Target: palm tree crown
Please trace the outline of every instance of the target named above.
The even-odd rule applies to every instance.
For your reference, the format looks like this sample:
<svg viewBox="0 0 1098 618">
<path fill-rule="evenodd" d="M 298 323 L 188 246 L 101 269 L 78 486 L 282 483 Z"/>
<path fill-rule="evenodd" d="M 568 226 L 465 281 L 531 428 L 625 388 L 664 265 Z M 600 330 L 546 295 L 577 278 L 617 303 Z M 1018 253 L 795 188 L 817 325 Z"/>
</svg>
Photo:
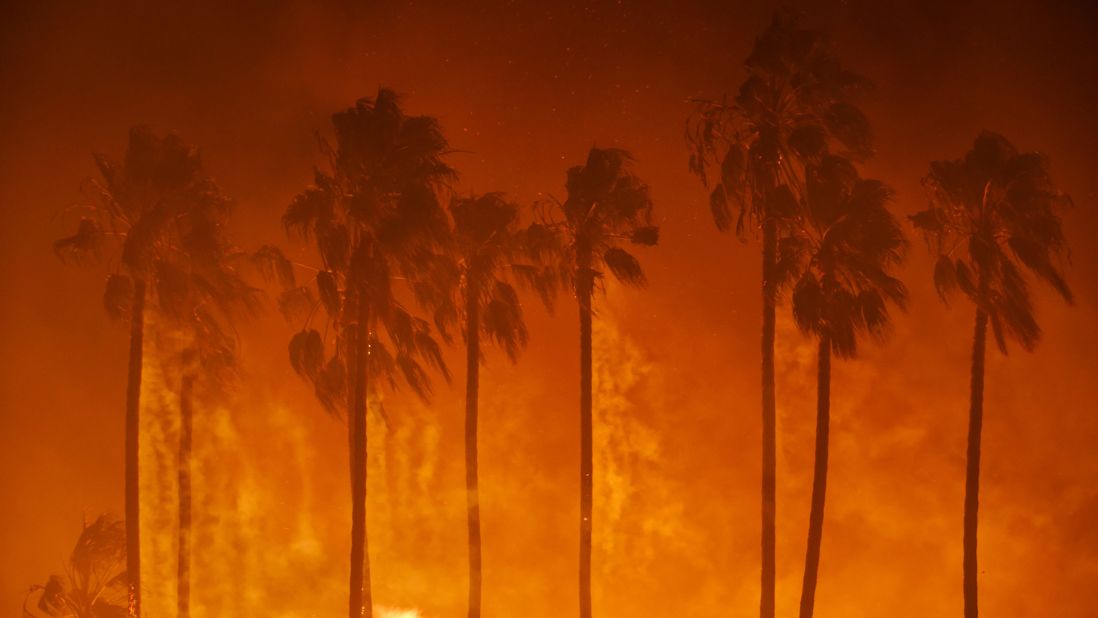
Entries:
<svg viewBox="0 0 1098 618">
<path fill-rule="evenodd" d="M 481 332 L 506 352 L 513 362 L 526 343 L 528 335 L 523 319 L 521 303 L 512 282 L 517 274 L 514 270 L 531 266 L 526 242 L 527 230 L 519 228 L 519 207 L 497 192 L 477 196 L 457 197 L 451 201 L 450 212 L 452 217 L 457 280 L 453 289 L 457 290 L 462 298 L 473 292 L 477 297 L 466 302 L 477 302 Z"/>
<path fill-rule="evenodd" d="M 46 584 L 33 586 L 26 601 L 37 592 L 39 597 L 34 607 L 43 615 L 59 618 L 120 618 L 126 615 L 126 534 L 123 522 L 109 515 L 102 515 L 91 524 L 85 524 L 69 559 L 65 576 L 52 575 Z M 37 614 L 24 604 L 23 618 L 34 618 Z"/>
<path fill-rule="evenodd" d="M 619 281 L 628 285 L 642 286 L 647 282 L 638 260 L 621 246 L 625 243 L 652 246 L 658 243 L 658 227 L 651 224 L 652 204 L 647 185 L 627 170 L 632 157 L 624 150 L 591 148 L 585 165 L 576 166 L 568 170 L 566 183 L 567 199 L 558 205 L 564 219 L 555 225 L 566 236 L 562 244 L 562 262 L 567 265 L 564 283 L 569 287 L 589 285 L 602 278 L 607 270 Z"/>
<path fill-rule="evenodd" d="M 768 29 L 760 36 L 745 63 L 749 75 L 732 100 L 697 101 L 694 113 L 687 125 L 686 140 L 691 149 L 690 168 L 708 186 L 715 175 L 709 202 L 715 224 L 722 231 L 732 228 L 732 206 L 740 207 L 734 228 L 742 236 L 749 220 L 760 224 L 766 217 L 780 218 L 794 214 L 795 196 L 803 191 L 805 165 L 819 159 L 832 144 L 854 159 L 866 158 L 872 151 L 872 136 L 868 121 L 852 100 L 869 85 L 864 78 L 843 68 L 822 33 L 803 28 L 794 14 L 779 10 Z"/>
<path fill-rule="evenodd" d="M 1057 190 L 1052 182 L 1047 157 L 1038 153 L 1021 153 L 1003 136 L 985 131 L 978 136 L 972 148 L 962 159 L 932 162 L 930 174 L 923 180 L 931 195 L 931 207 L 912 216 L 913 224 L 922 231 L 938 257 L 934 273 L 935 286 L 944 300 L 958 289 L 988 315 L 999 348 L 1005 353 L 1008 336 L 1027 350 L 1033 350 L 1042 332 L 1036 319 L 1029 287 L 1022 273 L 1024 269 L 1048 284 L 1071 304 L 1073 295 L 1063 275 L 1062 264 L 1067 248 L 1057 208 L 1070 204 L 1070 198 Z"/>
<path fill-rule="evenodd" d="M 859 333 L 881 336 L 889 320 L 888 303 L 903 307 L 906 303 L 906 286 L 887 271 L 902 260 L 906 244 L 898 222 L 887 207 L 892 198 L 892 191 L 878 180 L 861 179 L 849 159 L 827 154 L 808 170 L 802 224 L 780 241 L 776 268 L 779 281 L 796 279 L 792 297 L 794 319 L 801 331 L 830 338 L 833 353 L 842 358 L 855 355 Z"/>
<path fill-rule="evenodd" d="M 160 139 L 146 126 L 131 129 L 125 159 L 120 164 L 103 155 L 95 156 L 101 179 L 89 181 L 91 203 L 81 207 L 87 213 L 79 222 L 76 233 L 54 242 L 55 252 L 64 260 L 82 261 L 91 258 L 104 258 L 103 247 L 113 241 L 120 249 L 116 259 L 108 258 L 117 272 L 108 277 L 104 302 L 109 314 L 117 318 L 127 317 L 128 297 L 132 295 L 133 278 L 147 279 L 164 311 L 178 314 L 194 290 L 181 270 L 180 261 L 192 262 L 204 269 L 217 260 L 220 226 L 230 203 L 203 169 L 199 152 L 172 133 Z M 220 291 L 239 282 L 214 271 L 207 271 L 205 281 L 196 282 L 197 287 Z"/>
<path fill-rule="evenodd" d="M 331 164 L 330 170 L 316 170 L 314 183 L 294 199 L 282 218 L 287 229 L 315 239 L 322 265 L 310 282 L 298 287 L 292 266 L 275 248 L 265 248 L 259 256 L 288 288 L 279 303 L 290 316 L 307 316 L 306 326 L 291 342 L 291 356 L 295 369 L 313 382 L 318 398 L 331 411 L 346 403 L 347 326 L 356 319 L 358 302 L 368 303 L 372 320 L 381 323 L 385 337 L 370 329 L 370 372 L 395 386 L 398 374 L 417 394 L 427 397 L 431 385 L 422 361 L 446 373 L 440 350 L 428 323 L 407 310 L 390 283 L 397 278 L 407 281 L 417 299 L 429 304 L 439 302 L 438 279 L 443 270 L 445 247 L 451 242 L 445 213 L 437 193 L 456 175 L 441 159 L 449 147 L 434 118 L 405 116 L 393 91 L 382 88 L 375 99 L 361 99 L 354 107 L 333 115 L 337 146 L 334 150 L 324 145 Z M 333 352 L 326 362 L 324 336 L 309 325 L 318 305 L 323 307 L 335 329 Z"/>
</svg>

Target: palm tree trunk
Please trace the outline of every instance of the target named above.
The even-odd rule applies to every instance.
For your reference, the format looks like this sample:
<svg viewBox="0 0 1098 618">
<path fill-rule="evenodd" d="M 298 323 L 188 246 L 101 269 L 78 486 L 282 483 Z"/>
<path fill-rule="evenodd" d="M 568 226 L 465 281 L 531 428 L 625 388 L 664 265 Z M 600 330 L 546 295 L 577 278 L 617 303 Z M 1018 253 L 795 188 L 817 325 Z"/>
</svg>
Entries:
<svg viewBox="0 0 1098 618">
<path fill-rule="evenodd" d="M 593 464 L 592 360 L 592 282 L 588 259 L 581 256 L 577 283 L 580 329 L 580 536 L 579 588 L 580 592 L 580 618 L 592 618 L 591 564 L 592 550 Z"/>
<path fill-rule="evenodd" d="M 191 460 L 193 417 L 192 398 L 194 377 L 188 373 L 183 375 L 180 392 L 180 427 L 178 460 L 179 505 L 177 600 L 177 618 L 189 618 L 190 594 L 190 564 L 191 558 L 190 549 L 192 513 L 191 482 Z"/>
<path fill-rule="evenodd" d="M 774 351 L 775 339 L 775 315 L 776 293 L 773 273 L 776 261 L 777 243 L 776 223 L 768 217 L 764 223 L 762 266 L 763 323 L 762 328 L 762 462 L 761 583 L 760 618 L 775 618 L 776 536 L 775 531 L 776 509 L 776 421 Z"/>
<path fill-rule="evenodd" d="M 964 614 L 965 618 L 978 618 L 978 608 L 977 531 L 978 527 L 978 505 L 983 403 L 986 332 L 988 316 L 982 308 L 977 308 L 972 357 L 969 426 L 968 433 L 963 542 L 963 574 Z"/>
<path fill-rule="evenodd" d="M 481 539 L 478 480 L 478 406 L 479 374 L 479 311 L 478 292 L 475 283 L 470 282 L 466 290 L 467 297 L 466 317 L 467 323 L 467 373 L 465 443 L 465 460 L 466 472 L 469 578 L 468 618 L 479 618 L 481 613 Z"/>
<path fill-rule="evenodd" d="M 358 300 L 358 317 L 354 327 L 355 371 L 353 385 L 354 393 L 350 424 L 352 449 L 350 456 L 352 475 L 352 529 L 351 534 L 349 598 L 349 618 L 372 618 L 372 606 L 366 521 L 367 439 L 366 417 L 369 380 L 369 310 L 365 292 L 360 292 Z"/>
<path fill-rule="evenodd" d="M 141 612 L 140 557 L 139 452 L 140 416 L 140 397 L 142 377 L 144 316 L 146 283 L 143 278 L 135 278 L 133 302 L 131 312 L 131 324 L 125 432 L 125 496 L 127 557 L 126 562 L 128 590 L 128 617 L 138 618 Z"/>
<path fill-rule="evenodd" d="M 799 618 L 811 618 L 814 610 L 814 598 L 817 584 L 822 538 L 828 465 L 830 397 L 830 338 L 826 335 L 820 336 L 818 356 L 817 410 L 815 454 L 808 537 L 800 610 Z"/>
</svg>

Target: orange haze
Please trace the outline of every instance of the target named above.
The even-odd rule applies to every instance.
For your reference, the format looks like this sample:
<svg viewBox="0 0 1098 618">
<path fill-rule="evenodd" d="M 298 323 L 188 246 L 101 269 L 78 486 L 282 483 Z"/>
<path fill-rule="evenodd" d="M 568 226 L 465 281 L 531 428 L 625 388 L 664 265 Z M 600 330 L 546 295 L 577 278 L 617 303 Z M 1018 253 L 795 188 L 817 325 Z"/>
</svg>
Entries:
<svg viewBox="0 0 1098 618">
<path fill-rule="evenodd" d="M 503 191 L 525 202 L 563 191 L 563 175 L 593 144 L 628 148 L 654 196 L 663 242 L 640 256 L 651 281 L 646 291 L 610 287 L 596 322 L 596 614 L 605 618 L 753 616 L 757 614 L 759 479 L 759 250 L 714 231 L 702 187 L 688 172 L 682 130 L 691 97 L 718 96 L 742 80 L 741 62 L 775 7 L 756 2 L 238 2 L 41 2 L 5 6 L 0 41 L 0 253 L 4 294 L 0 307 L 0 615 L 15 615 L 27 587 L 60 570 L 85 513 L 121 512 L 126 335 L 100 308 L 101 271 L 64 267 L 50 254 L 50 242 L 72 223 L 60 213 L 79 198 L 80 181 L 94 174 L 93 151 L 121 154 L 128 127 L 142 122 L 201 146 L 207 168 L 238 203 L 233 232 L 243 246 L 279 242 L 293 255 L 308 256 L 303 243 L 286 240 L 278 217 L 319 161 L 314 133 L 327 130 L 329 114 L 386 84 L 405 94 L 408 110 L 438 116 L 454 146 L 461 191 Z M 845 62 L 878 85 L 865 107 L 876 130 L 878 153 L 865 170 L 896 187 L 898 211 L 911 214 L 926 204 L 919 181 L 931 159 L 960 157 L 980 128 L 1003 132 L 1021 148 L 1048 152 L 1058 181 L 1076 200 L 1065 217 L 1077 305 L 1069 309 L 1041 290 L 1037 301 L 1045 337 L 1035 355 L 989 353 L 980 531 L 981 598 L 986 616 L 1080 618 L 1098 616 L 1098 251 L 1095 247 L 1098 152 L 1098 13 L 1087 3 L 832 0 L 802 4 L 809 23 L 829 30 Z M 961 613 L 961 526 L 971 306 L 939 302 L 922 242 L 912 234 L 911 256 L 902 273 L 913 298 L 888 342 L 834 367 L 831 471 L 817 613 L 822 618 L 950 616 Z M 333 616 L 342 610 L 349 509 L 345 434 L 290 369 L 284 348 L 291 330 L 273 311 L 245 332 L 247 377 L 236 400 L 200 414 L 196 489 L 195 616 Z M 578 400 L 577 317 L 566 297 L 553 316 L 528 301 L 531 345 L 515 368 L 493 351 L 482 375 L 482 473 L 486 618 L 556 618 L 576 615 Z M 374 416 L 369 512 L 377 602 L 435 618 L 464 616 L 464 506 L 461 431 L 463 356 L 451 351 L 454 385 L 439 384 L 430 407 L 399 394 L 386 400 L 389 426 Z M 812 346 L 794 330 L 783 306 L 778 329 L 779 492 L 778 613 L 793 616 L 800 583 L 810 483 L 815 364 Z M 174 611 L 170 397 L 150 369 L 144 437 L 147 615 L 158 618 Z"/>
</svg>

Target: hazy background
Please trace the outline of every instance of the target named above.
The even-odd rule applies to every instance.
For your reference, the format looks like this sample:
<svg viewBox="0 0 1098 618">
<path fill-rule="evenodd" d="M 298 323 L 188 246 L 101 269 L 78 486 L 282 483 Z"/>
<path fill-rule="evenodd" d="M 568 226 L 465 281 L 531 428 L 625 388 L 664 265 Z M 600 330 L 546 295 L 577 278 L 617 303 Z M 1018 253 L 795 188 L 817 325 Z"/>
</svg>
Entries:
<svg viewBox="0 0 1098 618">
<path fill-rule="evenodd" d="M 278 217 L 319 161 L 314 134 L 327 129 L 329 115 L 385 84 L 405 94 L 408 111 L 438 116 L 454 147 L 461 191 L 501 190 L 524 202 L 563 191 L 564 172 L 594 145 L 627 147 L 653 191 L 662 245 L 640 256 L 651 278 L 647 291 L 611 289 L 601 307 L 596 338 L 597 412 L 596 611 L 603 616 L 751 616 L 757 612 L 759 488 L 759 249 L 714 231 L 703 188 L 687 171 L 682 132 L 691 97 L 717 97 L 743 80 L 742 61 L 775 8 L 763 2 L 296 2 L 63 2 L 5 3 L 0 14 L 0 282 L 0 614 L 15 615 L 28 586 L 60 571 L 85 515 L 121 511 L 126 331 L 108 322 L 100 302 L 104 270 L 63 267 L 49 248 L 73 223 L 62 211 L 81 200 L 80 182 L 94 174 L 93 151 L 122 155 L 128 127 L 142 122 L 201 146 L 207 167 L 238 205 L 232 233 L 245 248 L 276 241 L 307 260 L 304 244 L 285 238 Z M 852 0 L 792 4 L 830 33 L 845 62 L 878 84 L 865 106 L 877 134 L 877 155 L 865 168 L 897 189 L 897 211 L 909 215 L 927 202 L 919 183 L 931 159 L 960 157 L 980 129 L 1000 130 L 1020 148 L 1047 152 L 1059 183 L 1076 201 L 1064 219 L 1073 254 L 1068 274 L 1078 302 L 1070 309 L 1038 290 L 1044 339 L 1035 355 L 989 353 L 980 528 L 981 601 L 987 616 L 1098 616 L 1098 375 L 1096 203 L 1098 155 L 1098 12 L 1092 3 Z M 834 368 L 831 470 L 817 611 L 820 617 L 947 616 L 961 610 L 961 520 L 972 309 L 964 301 L 946 308 L 933 291 L 925 246 L 912 232 L 911 256 L 901 275 L 911 288 L 911 312 L 897 318 L 892 340 Z M 345 435 L 288 367 L 284 347 L 292 330 L 273 312 L 246 332 L 247 379 L 237 400 L 200 415 L 194 615 L 331 616 L 342 608 L 348 512 Z M 531 342 L 517 368 L 494 352 L 482 377 L 482 473 L 486 617 L 574 615 L 578 457 L 577 320 L 567 297 L 554 316 L 528 301 Z M 465 563 L 461 445 L 462 356 L 453 352 L 454 387 L 440 383 L 430 407 L 397 395 L 386 402 L 390 423 L 372 420 L 370 533 L 377 602 L 438 618 L 464 615 Z M 779 614 L 792 616 L 800 589 L 810 480 L 815 368 L 814 348 L 794 330 L 785 307 L 779 310 Z M 148 616 L 170 615 L 174 602 L 171 397 L 150 367 L 143 448 Z"/>
</svg>

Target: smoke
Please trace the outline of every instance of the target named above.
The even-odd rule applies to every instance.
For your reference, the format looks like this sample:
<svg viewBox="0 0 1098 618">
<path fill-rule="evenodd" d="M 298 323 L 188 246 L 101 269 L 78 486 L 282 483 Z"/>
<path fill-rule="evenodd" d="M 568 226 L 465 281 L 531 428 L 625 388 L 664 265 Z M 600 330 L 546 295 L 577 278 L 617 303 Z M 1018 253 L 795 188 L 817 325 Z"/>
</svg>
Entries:
<svg viewBox="0 0 1098 618">
<path fill-rule="evenodd" d="M 193 422 L 192 487 L 193 501 L 191 612 L 195 618 L 258 615 L 291 618 L 307 615 L 334 615 L 343 609 L 350 513 L 345 451 L 324 448 L 327 438 L 313 427 L 319 419 L 345 433 L 343 420 L 324 419 L 318 405 L 296 411 L 253 388 L 223 398 L 201 396 L 201 377 L 197 383 Z M 375 599 L 409 606 L 429 597 L 436 603 L 453 601 L 436 587 L 449 563 L 436 560 L 443 529 L 457 514 L 447 518 L 437 500 L 440 429 L 436 414 L 425 404 L 398 399 L 384 402 L 380 396 L 371 399 L 368 417 L 368 519 Z M 150 616 L 175 614 L 178 546 L 178 505 L 179 373 L 171 361 L 183 337 L 160 326 L 150 314 L 146 331 L 160 334 L 146 338 L 143 372 L 141 443 L 141 502 L 143 603 Z M 378 615 L 384 618 L 420 618 L 419 610 L 393 609 L 378 603 Z M 328 468 L 343 472 L 334 482 L 317 471 Z M 306 606 L 317 613 L 302 614 Z"/>
<path fill-rule="evenodd" d="M 5 338 L 0 408 L 7 561 L 0 565 L 0 605 L 15 607 L 30 582 L 51 571 L 70 549 L 73 514 L 121 509 L 126 334 L 102 318 L 101 276 L 65 268 L 47 254 L 59 227 L 49 216 L 76 200 L 79 179 L 96 173 L 90 152 L 121 152 L 127 128 L 142 121 L 201 145 L 208 168 L 237 200 L 236 238 L 243 247 L 286 242 L 278 214 L 312 177 L 316 130 L 329 131 L 329 114 L 386 84 L 406 94 L 410 113 L 437 115 L 453 143 L 461 190 L 503 190 L 520 200 L 561 192 L 565 171 L 592 144 L 628 148 L 652 193 L 664 238 L 644 259 L 651 285 L 601 313 L 606 376 L 599 378 L 596 553 L 599 616 L 751 614 L 759 601 L 759 249 L 714 232 L 700 183 L 687 172 L 681 132 L 690 97 L 717 97 L 743 80 L 742 60 L 775 7 L 766 3 L 676 3 L 592 8 L 517 2 L 503 10 L 406 3 L 348 7 L 298 2 L 264 8 L 198 1 L 175 6 L 23 3 L 0 42 L 8 91 L 1 190 L 10 215 L 0 231 L 11 297 L 2 307 Z M 894 185 L 901 214 L 921 208 L 920 178 L 931 160 L 958 155 L 984 126 L 1051 155 L 1057 180 L 1078 204 L 1063 220 L 1072 245 L 1077 307 L 1061 309 L 1037 290 L 1045 339 L 1036 354 L 989 355 L 980 539 L 982 602 L 986 615 L 1094 617 L 1098 551 L 1096 332 L 1094 210 L 1095 92 L 1091 9 L 1068 4 L 980 2 L 965 8 L 942 2 L 899 11 L 893 2 L 800 3 L 830 33 L 850 64 L 879 85 L 867 107 L 880 150 L 865 171 Z M 834 362 L 832 454 L 817 608 L 820 616 L 950 616 L 960 608 L 960 537 L 971 310 L 960 302 L 948 312 L 936 298 L 921 245 L 913 241 L 911 264 L 902 272 L 913 302 L 886 346 L 867 346 L 858 360 Z M 233 399 L 195 408 L 194 614 L 216 616 L 342 614 L 349 530 L 346 430 L 326 415 L 286 367 L 284 330 L 276 317 L 252 334 L 247 378 Z M 491 351 L 482 378 L 481 482 L 487 618 L 554 618 L 574 612 L 578 497 L 577 357 L 574 306 L 551 319 L 530 310 L 531 347 L 516 368 Z M 430 617 L 459 615 L 464 606 L 465 536 L 460 387 L 440 385 L 430 405 L 387 393 L 385 422 L 371 412 L 369 514 L 374 585 L 379 606 L 416 609 Z M 779 611 L 790 616 L 797 602 L 805 545 L 815 400 L 815 346 L 792 327 L 783 306 L 779 337 Z M 151 616 L 174 613 L 177 379 L 149 357 L 142 432 L 146 586 Z"/>
<path fill-rule="evenodd" d="M 315 441 L 300 418 L 284 405 L 236 396 L 221 400 L 203 396 L 199 377 L 194 406 L 192 468 L 192 613 L 195 617 L 237 615 L 300 616 L 293 606 L 301 604 L 306 594 L 312 606 L 329 606 L 341 596 L 339 565 L 329 551 L 331 540 L 320 535 L 317 514 L 326 508 L 315 492 Z M 146 338 L 142 393 L 141 480 L 142 572 L 144 603 L 149 615 L 170 615 L 175 612 L 178 546 L 178 451 L 179 421 L 178 376 L 170 361 L 170 338 Z M 148 330 L 156 329 L 155 317 L 151 316 Z"/>
<path fill-rule="evenodd" d="M 605 576 L 648 570 L 657 556 L 671 550 L 681 550 L 687 543 L 684 507 L 660 462 L 666 457 L 660 435 L 644 417 L 668 412 L 658 381 L 658 371 L 634 341 L 622 334 L 609 312 L 603 312 L 596 321 L 593 331 L 593 384 L 596 520 L 597 563 Z"/>
</svg>

